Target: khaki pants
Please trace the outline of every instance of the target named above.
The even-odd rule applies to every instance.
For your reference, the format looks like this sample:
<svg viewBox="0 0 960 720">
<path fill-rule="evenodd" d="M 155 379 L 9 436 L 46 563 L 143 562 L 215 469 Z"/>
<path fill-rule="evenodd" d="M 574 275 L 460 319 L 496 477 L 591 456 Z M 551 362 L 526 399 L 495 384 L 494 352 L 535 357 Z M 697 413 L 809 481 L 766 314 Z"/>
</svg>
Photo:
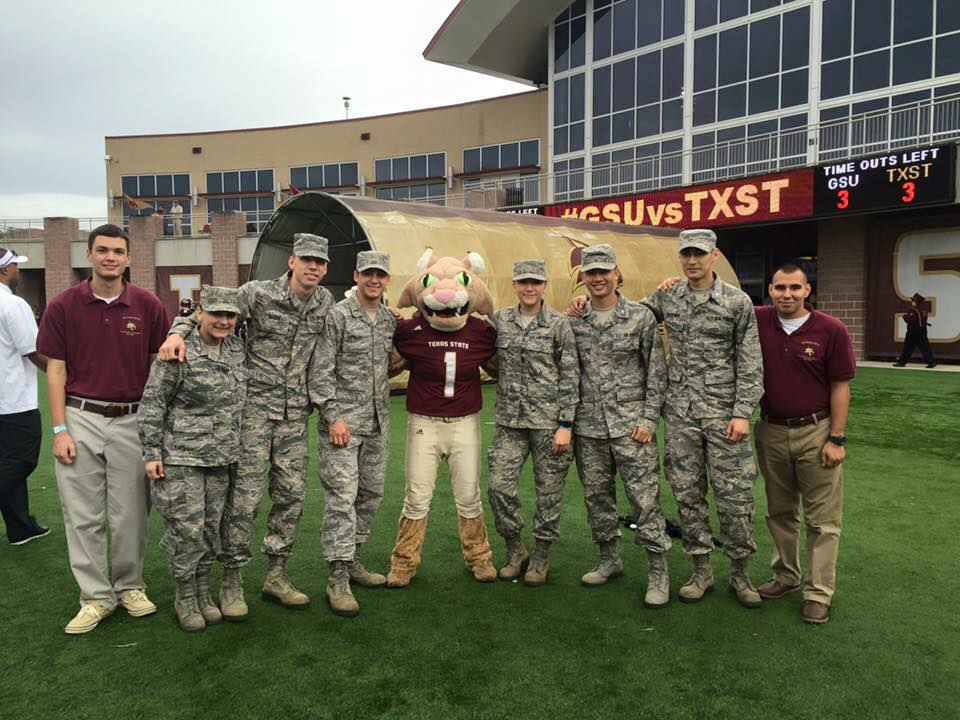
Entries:
<svg viewBox="0 0 960 720">
<path fill-rule="evenodd" d="M 774 551 L 771 567 L 775 579 L 786 585 L 794 586 L 800 583 L 802 577 L 799 549 L 800 524 L 799 513 L 801 502 L 807 531 L 806 546 L 807 576 L 803 586 L 803 598 L 829 605 L 835 589 L 836 564 L 842 523 L 842 500 L 843 482 L 842 465 L 825 469 L 820 462 L 820 452 L 829 435 L 831 420 L 827 418 L 815 424 L 801 427 L 787 427 L 759 421 L 755 428 L 756 446 L 760 468 L 764 477 L 768 506 L 767 526 L 774 542 Z"/>
<path fill-rule="evenodd" d="M 413 520 L 425 518 L 428 514 L 436 482 L 437 471 L 441 460 L 445 459 L 448 465 L 452 488 L 459 515 L 468 519 L 478 517 L 482 511 L 480 491 L 481 446 L 479 413 L 456 418 L 436 418 L 409 413 L 406 440 L 406 486 L 403 516 Z"/>
<path fill-rule="evenodd" d="M 147 539 L 150 496 L 138 435 L 136 413 L 117 418 L 106 418 L 98 414 L 66 407 L 66 424 L 78 450 L 72 465 L 54 463 L 62 509 L 71 568 L 80 590 L 81 603 L 96 601 L 108 608 L 115 607 L 119 595 L 129 590 L 144 588 L 143 573 L 144 552 Z M 108 554 L 108 527 L 110 534 Z"/>
</svg>

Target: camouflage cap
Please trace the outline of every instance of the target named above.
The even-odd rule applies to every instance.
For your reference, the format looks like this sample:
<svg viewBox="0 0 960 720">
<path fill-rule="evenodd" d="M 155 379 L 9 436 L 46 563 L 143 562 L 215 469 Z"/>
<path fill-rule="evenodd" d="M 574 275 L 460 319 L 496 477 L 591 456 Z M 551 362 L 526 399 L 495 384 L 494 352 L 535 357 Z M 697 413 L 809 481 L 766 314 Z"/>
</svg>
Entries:
<svg viewBox="0 0 960 720">
<path fill-rule="evenodd" d="M 202 287 L 199 305 L 206 312 L 227 312 L 237 314 L 240 312 L 238 304 L 239 290 L 240 289 L 205 285 Z"/>
<path fill-rule="evenodd" d="M 581 256 L 581 272 L 585 272 L 596 269 L 607 270 L 614 270 L 617 266 L 616 255 L 612 247 L 607 244 L 597 245 L 583 248 Z"/>
<path fill-rule="evenodd" d="M 706 229 L 691 229 L 681 231 L 679 238 L 679 252 L 687 248 L 695 248 L 707 253 L 712 252 L 716 247 L 716 235 L 712 230 Z"/>
<path fill-rule="evenodd" d="M 356 270 L 361 273 L 367 270 L 378 269 L 390 275 L 390 257 L 389 253 L 380 251 L 362 251 L 357 254 L 356 263 Z"/>
<path fill-rule="evenodd" d="M 546 272 L 545 261 L 536 259 L 529 259 L 515 262 L 513 266 L 513 281 L 518 281 L 526 279 L 535 280 L 546 282 L 548 278 Z"/>
<path fill-rule="evenodd" d="M 312 257 L 324 260 L 329 262 L 328 247 L 328 240 L 322 236 L 306 233 L 295 233 L 294 237 L 293 254 L 298 257 Z"/>
</svg>

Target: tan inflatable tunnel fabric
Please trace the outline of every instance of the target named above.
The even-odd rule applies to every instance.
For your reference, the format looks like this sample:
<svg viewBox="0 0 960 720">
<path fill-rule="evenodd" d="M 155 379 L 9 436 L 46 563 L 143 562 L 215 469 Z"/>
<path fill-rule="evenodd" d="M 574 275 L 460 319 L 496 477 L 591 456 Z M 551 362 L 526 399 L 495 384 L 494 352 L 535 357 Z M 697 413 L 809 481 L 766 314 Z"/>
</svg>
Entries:
<svg viewBox="0 0 960 720">
<path fill-rule="evenodd" d="M 391 304 L 416 268 L 416 264 L 426 248 L 433 248 L 437 256 L 463 257 L 468 251 L 478 252 L 487 263 L 481 276 L 493 294 L 496 308 L 516 304 L 511 282 L 513 261 L 536 258 L 545 259 L 550 279 L 545 299 L 557 309 L 565 308 L 571 295 L 586 293 L 578 279 L 581 248 L 604 243 L 614 246 L 625 281 L 623 292 L 629 299 L 638 300 L 652 291 L 665 277 L 680 275 L 676 230 L 479 210 L 457 209 L 426 203 L 393 202 L 309 192 L 296 195 L 280 206 L 263 230 L 251 266 L 251 279 L 265 279 L 280 276 L 286 269 L 294 232 L 310 232 L 327 237 L 330 243 L 330 269 L 324 283 L 339 301 L 351 285 L 356 253 L 371 248 L 390 252 L 392 265 Z M 728 282 L 738 284 L 732 268 L 724 257 L 715 265 L 719 275 Z"/>
</svg>

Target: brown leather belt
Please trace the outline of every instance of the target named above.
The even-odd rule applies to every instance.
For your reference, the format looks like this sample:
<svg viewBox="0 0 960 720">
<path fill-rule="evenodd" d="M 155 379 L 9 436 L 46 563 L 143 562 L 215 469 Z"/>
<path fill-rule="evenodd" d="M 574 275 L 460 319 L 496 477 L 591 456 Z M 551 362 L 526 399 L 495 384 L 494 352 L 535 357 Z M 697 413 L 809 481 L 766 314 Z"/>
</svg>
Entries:
<svg viewBox="0 0 960 720">
<path fill-rule="evenodd" d="M 103 403 L 73 396 L 67 396 L 66 401 L 67 406 L 86 411 L 95 413 L 108 418 L 114 418 L 126 416 L 137 412 L 140 403 Z"/>
<path fill-rule="evenodd" d="M 824 410 L 812 414 L 799 417 L 789 418 L 772 418 L 762 414 L 761 416 L 764 421 L 771 424 L 792 427 L 800 427 L 814 424 L 830 417 L 830 410 Z"/>
</svg>

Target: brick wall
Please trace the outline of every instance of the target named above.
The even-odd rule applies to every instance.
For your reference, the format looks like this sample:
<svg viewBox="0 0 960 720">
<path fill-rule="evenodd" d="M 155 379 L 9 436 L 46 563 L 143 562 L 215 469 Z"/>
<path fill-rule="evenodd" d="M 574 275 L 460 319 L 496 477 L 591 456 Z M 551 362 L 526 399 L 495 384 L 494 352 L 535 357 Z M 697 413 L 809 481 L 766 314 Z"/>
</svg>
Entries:
<svg viewBox="0 0 960 720">
<path fill-rule="evenodd" d="M 817 308 L 835 316 L 845 323 L 849 331 L 855 354 L 858 359 L 865 359 L 864 337 L 866 310 L 866 254 L 867 250 L 866 219 L 862 217 L 855 217 L 819 222 L 818 227 L 817 275 Z"/>
<path fill-rule="evenodd" d="M 64 217 L 49 217 L 44 219 L 45 281 L 45 294 L 47 302 L 74 284 L 71 257 L 71 242 L 79 236 L 79 223 L 77 219 Z"/>
<path fill-rule="evenodd" d="M 129 218 L 129 230 L 131 262 L 130 269 L 130 278 L 134 284 L 155 293 L 156 289 L 156 265 L 155 260 L 156 254 L 155 245 L 157 238 L 163 237 L 163 219 L 156 215 L 142 217 L 134 216 Z"/>
<path fill-rule="evenodd" d="M 238 239 L 246 233 L 246 213 L 238 211 L 230 211 L 219 213 L 213 213 L 211 222 L 213 283 L 215 286 L 234 287 L 239 286 L 238 249 Z"/>
</svg>

